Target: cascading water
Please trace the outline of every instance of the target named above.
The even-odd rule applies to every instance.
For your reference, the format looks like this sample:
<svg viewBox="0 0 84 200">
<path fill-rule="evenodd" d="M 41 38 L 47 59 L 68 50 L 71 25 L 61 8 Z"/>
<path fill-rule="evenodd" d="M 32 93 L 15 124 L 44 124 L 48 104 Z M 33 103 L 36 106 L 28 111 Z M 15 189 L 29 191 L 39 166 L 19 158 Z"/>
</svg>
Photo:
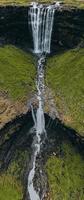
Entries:
<svg viewBox="0 0 84 200">
<path fill-rule="evenodd" d="M 38 93 L 37 96 L 39 104 L 38 107 L 36 114 L 36 117 L 35 117 L 33 109 L 33 107 L 31 107 L 32 109 L 32 114 L 35 126 L 36 131 L 36 135 L 34 143 L 34 154 L 33 165 L 32 169 L 29 174 L 28 179 L 28 190 L 30 197 L 31 200 L 40 200 L 40 198 L 36 191 L 35 190 L 33 184 L 33 180 L 35 173 L 35 168 L 36 158 L 40 151 L 41 143 L 41 138 L 42 134 L 45 134 L 45 121 L 43 107 L 43 101 L 44 85 L 44 71 L 43 67 L 44 65 L 43 63 L 45 62 L 45 58 L 46 57 L 42 56 L 41 57 L 38 61 L 38 70 L 37 85 L 37 89 Z"/>
<path fill-rule="evenodd" d="M 57 3 L 47 6 L 40 5 L 36 3 L 32 3 L 32 5 L 31 5 L 28 13 L 30 17 L 30 22 L 29 22 L 31 25 L 33 38 L 34 46 L 34 53 L 41 56 L 38 58 L 37 73 L 38 71 L 37 84 L 37 88 L 38 94 L 37 92 L 38 105 L 39 103 L 38 108 L 36 114 L 36 116 L 34 112 L 33 107 L 31 104 L 32 115 L 34 122 L 36 133 L 35 140 L 34 138 L 33 145 L 33 151 L 32 168 L 30 171 L 28 178 L 28 190 L 30 198 L 30 200 L 42 200 L 44 193 L 40 199 L 40 196 L 36 191 L 34 187 L 33 181 L 35 174 L 36 161 L 37 157 L 40 153 L 41 146 L 42 142 L 42 138 L 41 136 L 46 133 L 45 128 L 44 108 L 44 102 L 43 98 L 44 94 L 44 70 L 45 56 L 42 54 L 46 53 L 44 54 L 50 53 L 51 41 L 52 32 L 54 16 L 55 9 L 59 7 L 60 5 L 58 1 Z"/>
<path fill-rule="evenodd" d="M 39 53 L 43 53 L 44 52 L 49 54 L 50 53 L 51 41 L 52 30 L 53 26 L 54 16 L 55 9 L 59 7 L 59 2 L 55 2 L 57 3 L 51 5 L 45 6 L 41 5 L 43 4 L 32 3 L 32 4 L 28 13 L 28 14 L 30 17 L 30 22 L 29 22 L 31 25 L 33 37 L 34 49 L 34 53 L 39 54 Z"/>
</svg>

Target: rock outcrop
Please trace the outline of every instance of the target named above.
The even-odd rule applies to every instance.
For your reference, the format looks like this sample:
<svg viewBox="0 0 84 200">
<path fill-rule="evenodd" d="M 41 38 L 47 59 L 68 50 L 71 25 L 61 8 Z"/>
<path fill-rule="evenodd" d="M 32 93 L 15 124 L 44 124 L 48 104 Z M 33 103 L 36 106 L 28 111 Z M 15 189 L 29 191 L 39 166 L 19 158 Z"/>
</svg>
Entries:
<svg viewBox="0 0 84 200">
<path fill-rule="evenodd" d="M 81 42 L 84 41 L 84 25 L 83 27 L 84 21 L 84 10 L 73 7 L 68 7 L 62 6 L 62 8 L 55 11 L 54 22 L 53 32 L 52 37 L 52 42 L 51 46 L 52 52 L 57 52 L 58 50 L 72 48 L 78 45 L 80 45 Z M 28 24 L 28 20 L 30 20 L 28 17 L 28 8 L 30 7 L 18 6 L 8 6 L 6 7 L 0 7 L 0 45 L 7 44 L 13 44 L 19 46 L 24 49 L 28 50 L 30 49 L 32 50 L 33 49 L 33 45 L 31 32 L 30 28 Z"/>
</svg>

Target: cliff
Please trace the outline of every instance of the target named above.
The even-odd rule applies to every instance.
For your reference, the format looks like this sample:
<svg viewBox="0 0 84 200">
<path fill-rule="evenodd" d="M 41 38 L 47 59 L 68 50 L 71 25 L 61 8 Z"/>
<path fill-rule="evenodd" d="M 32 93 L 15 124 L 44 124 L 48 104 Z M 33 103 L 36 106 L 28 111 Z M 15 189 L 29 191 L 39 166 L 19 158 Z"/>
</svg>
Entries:
<svg viewBox="0 0 84 200">
<path fill-rule="evenodd" d="M 73 48 L 74 47 L 81 43 L 84 39 L 84 28 L 83 23 L 84 25 L 84 10 L 72 7 L 63 7 L 60 9 L 55 11 L 54 24 L 53 32 L 52 37 L 51 49 L 52 53 L 65 49 Z M 28 18 L 28 11 L 29 7 L 19 6 L 8 6 L 4 7 L 0 7 L 0 45 L 7 44 L 12 44 L 24 49 L 28 51 L 29 50 L 31 50 L 32 52 L 33 46 L 32 35 L 30 30 L 30 26 L 28 24 L 29 19 Z"/>
<path fill-rule="evenodd" d="M 60 10 L 56 10 L 55 15 L 51 46 L 51 56 L 47 57 L 46 61 L 45 72 L 45 123 L 47 135 L 41 149 L 41 157 L 37 159 L 36 170 L 34 181 L 35 187 L 40 185 L 43 187 L 46 183 L 47 191 L 45 199 L 49 200 L 50 199 L 66 199 L 74 200 L 79 198 L 84 199 L 83 189 L 84 181 L 83 176 L 84 162 L 82 157 L 84 149 L 83 106 L 83 90 L 84 80 L 83 76 L 84 54 L 84 17 L 83 19 L 84 11 L 77 0 L 76 8 L 72 6 L 74 1 L 67 1 L 70 3 L 63 6 Z M 9 1 L 5 1 L 0 1 L 0 80 L 0 199 L 15 200 L 21 199 L 28 200 L 27 195 L 27 186 L 30 163 L 30 159 L 32 152 L 32 141 L 34 137 L 34 131 L 30 128 L 34 125 L 30 107 L 30 103 L 33 103 L 35 110 L 38 105 L 36 98 L 36 90 L 35 86 L 36 76 L 36 67 L 37 58 L 28 52 L 33 51 L 33 44 L 32 37 L 28 23 L 28 17 L 29 1 Z M 38 169 L 40 165 L 42 168 L 43 183 L 39 178 Z"/>
</svg>

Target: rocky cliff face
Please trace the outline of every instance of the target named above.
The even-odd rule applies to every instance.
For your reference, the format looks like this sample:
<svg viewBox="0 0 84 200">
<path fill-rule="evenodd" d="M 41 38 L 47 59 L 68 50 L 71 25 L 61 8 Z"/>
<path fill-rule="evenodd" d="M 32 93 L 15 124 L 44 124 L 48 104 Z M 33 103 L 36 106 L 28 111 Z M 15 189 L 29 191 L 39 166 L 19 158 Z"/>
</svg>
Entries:
<svg viewBox="0 0 84 200">
<path fill-rule="evenodd" d="M 7 7 L 1 7 L 0 10 L 0 45 L 5 44 L 13 44 L 21 47 L 26 48 L 28 49 L 32 47 L 32 41 L 31 36 L 29 31 L 28 22 L 28 8 L 22 7 L 15 7 L 9 6 Z"/>
<path fill-rule="evenodd" d="M 84 14 L 84 10 L 83 9 L 71 8 L 67 7 L 63 7 L 59 10 L 55 10 L 54 23 L 52 37 L 52 43 L 51 45 L 52 53 L 54 53 L 59 50 L 63 49 L 67 49 L 72 48 L 78 45 L 83 45 L 84 35 L 84 25 L 83 27 L 84 21 L 84 17 L 83 19 Z M 1 46 L 5 44 L 11 44 L 16 45 L 27 50 L 33 49 L 33 44 L 31 32 L 30 28 L 28 24 L 28 13 L 29 7 L 23 7 L 15 6 L 17 7 L 12 6 L 8 6 L 6 7 L 0 7 L 0 44 Z M 17 109 L 18 106 L 16 105 L 14 109 L 10 112 L 10 116 L 13 118 L 22 113 L 20 108 L 20 110 Z M 5 120 L 6 124 L 8 122 L 9 114 L 9 107 L 10 109 L 12 105 L 8 102 L 6 102 L 8 108 L 6 112 L 5 113 Z M 3 119 L 0 119 L 0 123 L 3 125 L 4 125 L 2 121 L 1 120 Z M 2 111 L 2 105 L 1 107 L 1 113 Z M 25 110 L 27 111 L 26 107 Z M 49 114 L 51 112 L 50 110 Z M 6 114 L 7 112 L 7 116 Z"/>
<path fill-rule="evenodd" d="M 83 27 L 84 21 L 84 10 L 82 10 L 74 8 L 62 8 L 64 9 L 55 12 L 54 25 L 52 39 L 52 50 L 53 48 L 56 52 L 56 47 L 58 47 L 66 49 L 72 48 L 78 45 L 84 41 L 84 25 Z"/>
<path fill-rule="evenodd" d="M 30 167 L 30 160 L 32 149 L 32 143 L 34 136 L 34 132 L 30 131 L 33 126 L 33 122 L 31 112 L 28 113 L 22 116 L 18 117 L 14 120 L 6 125 L 2 130 L 0 134 L 0 174 L 5 172 L 6 170 L 7 177 L 9 174 L 12 166 L 11 176 L 12 178 L 16 175 L 16 177 L 20 177 L 19 178 L 23 187 L 23 198 L 20 199 L 27 200 L 30 198 L 26 197 L 27 189 L 27 179 Z M 47 134 L 47 137 L 41 148 L 41 154 L 40 159 L 38 156 L 36 168 L 36 173 L 34 181 L 35 187 L 38 187 L 40 184 L 43 189 L 46 184 L 47 190 L 49 190 L 46 176 L 45 171 L 45 166 L 44 168 L 47 159 L 52 157 L 52 156 L 63 159 L 64 153 L 63 155 L 62 143 L 67 142 L 67 146 L 69 141 L 77 149 L 75 153 L 76 155 L 78 151 L 79 151 L 81 155 L 82 155 L 84 147 L 84 142 L 80 136 L 72 129 L 71 128 L 67 128 L 64 124 L 62 124 L 60 120 L 56 118 L 55 120 L 51 119 L 46 113 L 45 116 L 45 122 Z M 39 174 L 39 166 L 41 166 L 43 171 L 42 175 L 43 177 L 43 181 L 41 182 Z M 5 182 L 6 177 L 4 175 L 4 184 Z M 7 192 L 9 186 L 7 184 Z M 71 149 L 70 151 L 70 156 L 71 154 Z M 67 149 L 68 151 L 68 146 Z M 19 162 L 18 160 L 19 157 Z"/>
<path fill-rule="evenodd" d="M 52 44 L 51 46 L 52 52 L 57 51 L 57 50 L 62 48 L 63 49 L 73 48 L 73 47 L 78 45 L 83 41 L 84 37 L 84 25 L 83 27 L 84 21 L 84 11 L 83 9 L 71 8 L 67 8 L 63 7 L 62 9 L 58 10 L 55 11 L 54 24 L 52 38 Z M 11 44 L 17 45 L 28 50 L 28 49 L 32 49 L 33 47 L 32 37 L 29 25 L 28 24 L 28 11 L 29 7 L 19 7 L 10 6 L 6 7 L 0 7 L 0 45 L 4 44 L 5 43 L 13 43 Z"/>
</svg>

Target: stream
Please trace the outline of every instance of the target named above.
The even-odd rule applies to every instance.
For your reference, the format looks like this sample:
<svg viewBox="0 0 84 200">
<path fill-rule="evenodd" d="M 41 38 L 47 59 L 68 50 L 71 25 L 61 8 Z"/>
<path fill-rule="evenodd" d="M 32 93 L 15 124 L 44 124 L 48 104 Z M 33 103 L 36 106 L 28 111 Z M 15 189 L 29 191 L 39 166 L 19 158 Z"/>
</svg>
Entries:
<svg viewBox="0 0 84 200">
<path fill-rule="evenodd" d="M 28 177 L 28 190 L 30 197 L 31 200 L 40 200 L 40 198 L 36 191 L 35 191 L 33 183 L 33 179 L 35 174 L 35 165 L 37 156 L 40 152 L 41 142 L 42 144 L 41 136 L 46 133 L 45 129 L 45 125 L 44 110 L 43 111 L 44 103 L 43 97 L 44 89 L 44 70 L 45 56 L 41 56 L 38 60 L 38 68 L 37 72 L 38 70 L 37 83 L 37 91 L 38 91 L 37 95 L 38 103 L 39 103 L 38 108 L 36 113 L 36 117 L 33 109 L 33 106 L 31 107 L 32 111 L 32 115 L 34 122 L 36 135 L 34 140 L 33 143 L 34 143 L 33 148 L 33 165 Z"/>
<path fill-rule="evenodd" d="M 37 68 L 37 81 L 36 85 L 37 87 L 37 91 L 38 107 L 36 113 L 35 112 L 32 105 L 31 104 L 32 116 L 34 123 L 35 132 L 35 136 L 34 138 L 32 152 L 33 150 L 33 159 L 31 159 L 31 164 L 32 168 L 29 173 L 28 178 L 28 191 L 30 199 L 31 200 L 38 200 L 43 199 L 44 194 L 43 193 L 41 199 L 39 194 L 40 192 L 40 188 L 38 188 L 39 192 L 38 194 L 34 187 L 34 180 L 35 172 L 37 157 L 40 153 L 40 151 L 42 143 L 42 138 L 45 138 L 46 132 L 45 127 L 44 108 L 44 68 L 46 56 L 46 54 L 50 54 L 51 46 L 51 42 L 53 26 L 54 17 L 55 9 L 58 9 L 60 6 L 59 2 L 57 2 L 54 4 L 48 5 L 44 5 L 33 2 L 30 7 L 30 9 L 28 15 L 30 19 L 29 24 L 31 25 L 31 29 L 33 40 L 34 47 L 33 52 L 37 55 L 38 59 Z"/>
<path fill-rule="evenodd" d="M 83 9 L 71 8 L 64 6 L 62 9 L 62 3 L 56 2 L 49 4 L 32 2 L 30 5 L 26 6 L 8 6 L 0 8 L 0 27 L 1 31 L 0 40 L 1 49 L 3 44 L 12 44 L 33 53 L 37 62 L 35 67 L 37 71 L 36 82 L 35 81 L 36 91 L 35 95 L 29 89 L 30 95 L 27 102 L 28 110 L 24 107 L 21 113 L 23 114 L 17 116 L 6 124 L 0 132 L 0 163 L 1 181 L 3 197 L 5 199 L 7 194 L 11 198 L 12 191 L 16 191 L 17 193 L 14 192 L 14 198 L 20 193 L 21 198 L 16 197 L 17 199 L 32 200 L 57 199 L 61 199 L 65 198 L 70 199 L 82 198 L 83 192 L 83 181 L 84 177 L 83 170 L 83 159 L 81 155 L 84 154 L 84 138 L 72 128 L 65 125 L 59 116 L 56 110 L 56 105 L 54 105 L 55 96 L 53 96 L 53 91 L 48 88 L 44 80 L 45 73 L 47 73 L 46 62 L 47 56 L 53 55 L 59 52 L 59 49 L 64 51 L 66 49 L 78 46 L 78 51 L 81 45 L 78 45 L 83 37 Z M 11 106 L 7 103 L 9 108 L 6 111 L 10 119 L 11 112 L 10 114 Z M 21 87 L 28 86 L 26 81 L 22 81 Z M 29 87 L 33 89 L 33 85 L 30 80 Z M 33 65 L 34 59 L 27 64 Z M 53 159 L 58 161 L 57 165 L 54 164 Z M 21 183 L 20 187 L 23 191 L 19 190 L 19 179 Z M 30 75 L 33 81 L 32 71 L 30 70 Z M 24 105 L 17 102 L 16 109 L 18 105 Z M 57 91 L 59 99 L 59 86 Z M 51 182 L 48 175 L 52 176 Z M 54 196 L 51 197 L 52 193 L 54 189 Z M 12 180 L 13 186 L 11 191 L 12 183 L 9 181 Z M 0 94 L 4 96 L 5 92 Z M 8 93 L 7 91 L 6 97 L 8 97 Z M 45 113 L 44 113 L 44 105 L 45 107 Z M 23 59 L 26 59 L 25 55 Z M 49 165 L 49 159 L 51 163 Z M 56 186 L 54 186 L 56 182 Z"/>
</svg>

